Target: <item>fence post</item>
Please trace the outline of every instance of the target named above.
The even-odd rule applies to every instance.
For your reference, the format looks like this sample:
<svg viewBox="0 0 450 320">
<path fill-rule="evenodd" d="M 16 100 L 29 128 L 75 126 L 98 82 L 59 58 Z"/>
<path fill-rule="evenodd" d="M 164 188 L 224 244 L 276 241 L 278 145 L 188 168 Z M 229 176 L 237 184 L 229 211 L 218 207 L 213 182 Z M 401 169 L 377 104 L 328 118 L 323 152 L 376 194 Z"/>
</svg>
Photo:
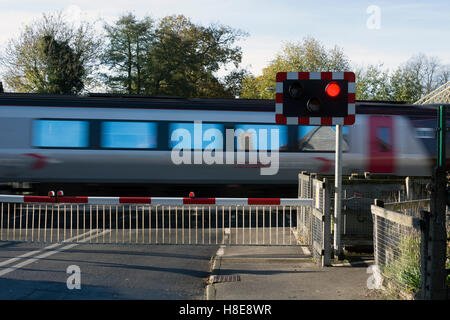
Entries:
<svg viewBox="0 0 450 320">
<path fill-rule="evenodd" d="M 428 249 L 428 245 L 430 222 L 430 212 L 424 211 L 422 210 L 420 214 L 421 216 L 421 223 L 420 227 L 421 233 L 420 261 L 421 281 L 421 286 L 419 299 L 426 300 L 430 295 L 429 277 L 428 264 L 430 259 Z"/>
<path fill-rule="evenodd" d="M 298 198 L 302 199 L 303 197 L 303 179 L 302 175 L 303 175 L 305 171 L 302 171 L 299 175 L 298 194 Z M 299 213 L 299 208 L 297 208 L 297 234 L 300 235 L 301 235 L 300 227 L 301 229 L 302 227 L 301 223 L 302 223 L 301 219 L 303 210 L 303 208 L 300 208 L 300 212 Z"/>
<path fill-rule="evenodd" d="M 312 207 L 307 209 L 308 210 L 307 215 L 308 213 L 308 229 L 307 234 L 308 232 L 309 241 L 308 241 L 312 246 L 313 242 L 313 239 L 312 234 L 313 226 L 312 211 Z M 308 187 L 307 191 L 308 195 L 308 198 L 313 198 L 313 174 L 310 174 L 309 176 L 308 183 Z"/>
<path fill-rule="evenodd" d="M 437 165 L 433 171 L 432 180 L 432 188 L 430 206 L 430 214 L 431 212 L 428 250 L 430 259 L 427 269 L 430 275 L 427 280 L 429 284 L 429 289 L 426 299 L 430 299 L 437 300 L 446 299 L 447 293 L 446 274 L 445 270 L 446 250 L 446 232 L 445 227 L 446 219 L 445 215 L 446 209 L 446 152 L 446 106 L 440 104 L 437 128 L 438 139 L 437 140 Z"/>
<path fill-rule="evenodd" d="M 412 177 L 406 177 L 405 181 L 406 191 L 406 200 L 411 201 L 409 200 L 413 200 L 414 197 L 413 192 L 413 182 L 411 178 Z"/>
<path fill-rule="evenodd" d="M 324 247 L 323 266 L 331 266 L 331 225 L 330 202 L 330 189 L 328 181 L 325 177 L 323 180 L 323 210 L 324 210 L 323 214 L 324 218 L 323 225 L 323 243 Z"/>
<path fill-rule="evenodd" d="M 374 244 L 374 252 L 375 264 L 376 266 L 380 266 L 380 258 L 379 253 L 380 247 L 379 240 L 380 226 L 378 223 L 378 216 L 374 215 L 373 216 L 373 220 L 374 240 L 373 238 Z M 384 202 L 378 199 L 374 199 L 374 205 L 380 207 L 384 208 Z M 383 225 L 385 224 L 380 224 Z"/>
</svg>

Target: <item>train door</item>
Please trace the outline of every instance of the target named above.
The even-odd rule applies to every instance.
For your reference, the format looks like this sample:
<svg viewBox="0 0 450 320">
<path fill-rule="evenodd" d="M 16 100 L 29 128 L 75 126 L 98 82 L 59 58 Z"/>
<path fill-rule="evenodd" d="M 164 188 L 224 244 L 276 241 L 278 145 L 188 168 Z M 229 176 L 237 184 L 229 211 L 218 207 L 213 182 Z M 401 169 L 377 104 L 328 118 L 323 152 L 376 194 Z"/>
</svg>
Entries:
<svg viewBox="0 0 450 320">
<path fill-rule="evenodd" d="M 388 116 L 370 116 L 369 119 L 369 172 L 376 173 L 394 173 L 395 165 L 395 158 L 394 154 L 395 150 L 394 131 L 393 123 L 395 118 Z"/>
</svg>

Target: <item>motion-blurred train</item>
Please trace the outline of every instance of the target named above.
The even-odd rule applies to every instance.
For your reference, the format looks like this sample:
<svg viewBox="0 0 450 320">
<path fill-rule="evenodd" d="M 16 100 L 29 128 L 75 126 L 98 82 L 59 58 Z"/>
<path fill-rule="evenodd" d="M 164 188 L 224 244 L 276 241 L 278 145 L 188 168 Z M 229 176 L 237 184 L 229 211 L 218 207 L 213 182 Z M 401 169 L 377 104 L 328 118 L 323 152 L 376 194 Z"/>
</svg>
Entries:
<svg viewBox="0 0 450 320">
<path fill-rule="evenodd" d="M 66 195 L 163 195 L 182 196 L 193 190 L 199 196 L 296 196 L 297 174 L 304 171 L 326 174 L 334 174 L 335 128 L 331 127 L 297 126 L 293 125 L 282 126 L 274 124 L 274 100 L 220 99 L 196 99 L 98 94 L 75 96 L 2 93 L 0 97 L 0 181 L 5 189 L 14 184 L 5 182 L 27 183 L 34 194 L 45 194 L 50 190 L 64 190 Z M 429 176 L 435 163 L 437 110 L 435 106 L 420 106 L 401 103 L 356 101 L 356 123 L 343 128 L 343 174 L 370 172 L 401 176 Z M 254 151 L 269 154 L 279 150 L 276 174 L 262 174 L 262 169 L 269 165 L 259 159 L 252 161 L 251 155 Z M 188 155 L 189 148 L 193 150 L 188 161 L 177 163 L 173 156 Z M 245 161 L 237 161 L 239 151 L 244 151 Z M 205 151 L 217 161 L 206 162 Z M 232 128 L 232 137 L 226 134 Z M 270 134 L 274 128 L 278 134 Z M 223 161 L 217 160 L 219 155 L 223 157 Z"/>
</svg>

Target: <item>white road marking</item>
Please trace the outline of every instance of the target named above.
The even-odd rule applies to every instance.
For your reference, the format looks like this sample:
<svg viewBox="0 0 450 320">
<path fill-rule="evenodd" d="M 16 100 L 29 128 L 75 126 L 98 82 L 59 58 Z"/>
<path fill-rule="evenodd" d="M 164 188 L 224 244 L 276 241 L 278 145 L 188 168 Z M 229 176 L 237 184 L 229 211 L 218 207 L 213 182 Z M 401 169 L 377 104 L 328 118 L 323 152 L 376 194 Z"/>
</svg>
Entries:
<svg viewBox="0 0 450 320">
<path fill-rule="evenodd" d="M 79 244 L 83 242 L 85 242 L 93 238 L 98 237 L 104 234 L 109 233 L 109 230 L 106 230 L 102 232 L 84 239 L 80 241 L 80 243 L 76 243 L 65 246 L 56 250 L 49 251 L 37 256 L 24 261 L 13 266 L 5 269 L 5 270 L 0 271 L 0 277 L 23 267 L 39 260 L 60 252 L 67 250 L 79 245 Z"/>
<path fill-rule="evenodd" d="M 9 259 L 0 263 L 0 267 L 3 266 L 13 263 L 23 258 L 25 258 L 41 252 L 47 250 L 55 248 L 64 244 L 64 242 L 61 243 L 56 243 L 38 250 L 31 251 L 21 255 L 14 258 Z M 98 230 L 95 229 L 71 238 L 67 239 L 65 242 L 69 242 L 76 239 L 91 233 Z"/>
</svg>

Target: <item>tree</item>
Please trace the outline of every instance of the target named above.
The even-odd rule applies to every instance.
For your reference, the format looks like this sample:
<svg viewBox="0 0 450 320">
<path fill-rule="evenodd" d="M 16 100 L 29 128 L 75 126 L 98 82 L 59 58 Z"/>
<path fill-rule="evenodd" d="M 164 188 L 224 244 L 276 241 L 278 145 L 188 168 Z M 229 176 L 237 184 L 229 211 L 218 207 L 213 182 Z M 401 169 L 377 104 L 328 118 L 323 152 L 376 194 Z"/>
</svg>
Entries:
<svg viewBox="0 0 450 320">
<path fill-rule="evenodd" d="M 233 45 L 237 40 L 246 35 L 245 33 L 227 26 L 217 25 L 210 25 L 206 27 L 192 23 L 189 19 L 182 15 L 164 17 L 160 22 L 155 32 L 155 41 L 149 54 L 148 58 L 152 62 L 147 64 L 146 79 L 151 82 L 148 86 L 150 94 L 176 95 L 190 97 L 219 97 L 230 96 L 225 83 L 215 75 L 221 67 L 231 64 L 237 67 L 241 61 L 242 55 L 241 47 Z"/>
<path fill-rule="evenodd" d="M 222 82 L 225 90 L 232 98 L 240 96 L 241 93 L 244 85 L 244 79 L 248 77 L 250 74 L 249 70 L 243 69 L 237 69 L 233 70 L 223 78 Z"/>
<path fill-rule="evenodd" d="M 401 101 L 413 103 L 422 97 L 448 81 L 450 73 L 450 69 L 448 65 L 442 65 L 437 57 L 428 57 L 423 54 L 419 54 L 412 57 L 398 67 L 392 72 L 383 69 L 382 64 L 378 65 L 370 65 L 363 67 L 358 67 L 356 71 L 356 99 L 361 100 L 384 100 Z"/>
<path fill-rule="evenodd" d="M 356 70 L 355 74 L 356 78 L 356 99 L 361 100 L 384 100 L 386 101 L 391 100 L 392 93 L 390 87 L 390 78 L 388 70 L 382 70 L 382 64 L 378 65 L 370 65 L 366 67 L 360 67 Z"/>
<path fill-rule="evenodd" d="M 94 82 L 94 69 L 96 65 L 100 45 L 94 33 L 92 25 L 84 22 L 78 27 L 66 23 L 61 13 L 44 15 L 42 18 L 25 27 L 20 36 L 9 41 L 6 49 L 0 60 L 5 70 L 3 76 L 6 85 L 10 90 L 20 92 L 55 93 L 73 94 L 78 93 Z"/>
<path fill-rule="evenodd" d="M 423 96 L 425 91 L 423 86 L 419 78 L 419 74 L 412 69 L 404 65 L 397 68 L 391 76 L 390 82 L 390 86 L 392 93 L 392 100 L 397 101 L 403 101 L 412 103 L 418 100 Z"/>
<path fill-rule="evenodd" d="M 397 68 L 393 73 L 390 81 L 392 93 L 392 99 L 401 101 L 414 102 L 448 81 L 449 79 L 450 69 L 448 65 L 442 65 L 437 57 L 433 56 L 429 57 L 422 53 L 411 57 L 408 61 Z"/>
<path fill-rule="evenodd" d="M 155 32 L 155 42 L 148 55 L 149 63 L 146 70 L 148 84 L 148 93 L 156 95 L 169 95 L 190 96 L 195 89 L 194 86 L 188 77 L 191 73 L 198 73 L 198 67 L 196 59 L 196 54 L 198 31 L 195 25 L 183 16 L 170 16 L 162 19 L 159 24 Z"/>
<path fill-rule="evenodd" d="M 242 98 L 265 99 L 263 98 L 269 99 L 272 97 L 264 97 L 263 94 L 265 93 L 264 88 L 263 80 L 263 76 L 256 77 L 252 74 L 249 74 L 242 79 L 242 85 L 241 90 L 239 96 Z"/>
<path fill-rule="evenodd" d="M 233 44 L 246 33 L 221 25 L 210 25 L 206 27 L 195 24 L 183 15 L 166 16 L 156 23 L 149 17 L 139 20 L 131 13 L 123 16 L 111 25 L 105 25 L 108 41 L 102 60 L 109 67 L 110 73 L 104 75 L 106 85 L 114 92 L 125 92 L 131 94 L 168 95 L 191 97 L 232 97 L 235 90 L 231 86 L 239 86 L 239 72 L 226 75 L 223 79 L 219 79 L 216 74 L 219 69 L 230 64 L 237 67 L 241 60 L 241 48 Z"/>
<path fill-rule="evenodd" d="M 261 76 L 255 77 L 251 75 L 244 79 L 241 97 L 248 98 L 253 98 L 274 99 L 274 92 L 266 89 L 275 87 L 275 81 L 276 73 L 282 71 L 314 72 L 315 71 L 350 71 L 350 63 L 348 59 L 340 48 L 336 46 L 330 50 L 326 49 L 319 41 L 311 37 L 305 37 L 302 42 L 292 43 L 286 43 L 283 48 L 262 72 Z"/>
<path fill-rule="evenodd" d="M 42 91 L 57 94 L 62 94 L 67 93 L 71 94 L 80 92 L 84 86 L 82 79 L 85 77 L 85 70 L 81 62 L 80 56 L 76 54 L 66 41 L 58 41 L 51 35 L 47 35 L 41 38 L 41 48 L 45 61 L 47 76 L 47 81 L 43 83 L 44 87 Z"/>
<path fill-rule="evenodd" d="M 254 75 L 250 75 L 244 78 L 242 82 L 242 89 L 240 94 L 240 98 L 259 99 L 274 99 L 274 94 L 271 89 L 275 87 L 275 81 L 273 77 L 273 73 L 272 69 L 268 68 L 263 68 L 263 75 L 255 77 Z"/>
<path fill-rule="evenodd" d="M 406 70 L 416 79 L 419 81 L 424 91 L 429 92 L 435 88 L 437 71 L 439 67 L 439 62 L 437 57 L 428 57 L 422 53 L 412 57 L 402 66 L 399 68 Z"/>
<path fill-rule="evenodd" d="M 442 85 L 450 81 L 450 65 L 443 65 L 441 68 L 441 69 L 438 76 L 438 84 L 441 85 Z"/>
<path fill-rule="evenodd" d="M 115 91 L 121 92 L 124 91 L 129 94 L 140 94 L 146 91 L 145 84 L 145 78 L 143 70 L 147 68 L 146 64 L 150 62 L 147 57 L 153 43 L 154 34 L 153 25 L 153 20 L 149 17 L 145 17 L 139 21 L 133 14 L 129 13 L 122 16 L 112 25 L 105 24 L 106 37 L 108 41 L 102 56 L 102 61 L 109 69 L 111 73 L 103 76 L 108 87 Z"/>
</svg>

